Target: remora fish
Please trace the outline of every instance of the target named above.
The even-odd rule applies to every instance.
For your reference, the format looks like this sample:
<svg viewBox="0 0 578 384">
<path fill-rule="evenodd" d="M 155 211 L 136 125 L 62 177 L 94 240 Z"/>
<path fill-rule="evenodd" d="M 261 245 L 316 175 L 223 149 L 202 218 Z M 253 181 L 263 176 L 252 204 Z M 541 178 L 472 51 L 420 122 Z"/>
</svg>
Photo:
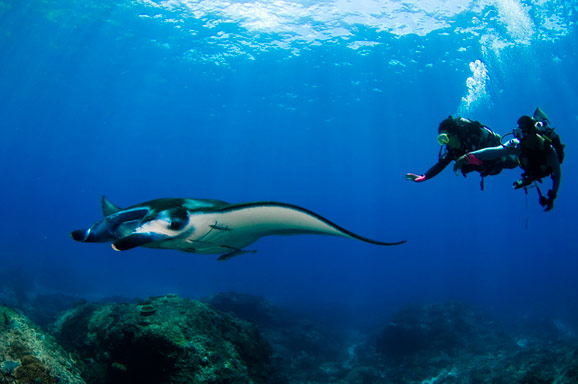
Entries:
<svg viewBox="0 0 578 384">
<path fill-rule="evenodd" d="M 388 246 L 402 244 L 406 241 L 392 242 L 381 242 L 358 235 L 307 209 L 291 204 L 267 201 L 232 204 L 217 200 L 181 198 L 165 198 L 153 200 L 122 209 L 112 204 L 103 195 L 102 200 L 102 210 L 105 217 L 86 230 L 76 230 L 71 233 L 72 239 L 83 242 L 112 242 L 112 247 L 116 250 L 122 251 L 141 246 L 151 248 L 170 249 L 202 254 L 220 254 L 219 260 L 224 260 L 240 254 L 254 251 L 246 251 L 243 249 L 264 236 L 277 235 L 316 234 L 337 236 L 355 239 L 378 245 Z"/>
</svg>

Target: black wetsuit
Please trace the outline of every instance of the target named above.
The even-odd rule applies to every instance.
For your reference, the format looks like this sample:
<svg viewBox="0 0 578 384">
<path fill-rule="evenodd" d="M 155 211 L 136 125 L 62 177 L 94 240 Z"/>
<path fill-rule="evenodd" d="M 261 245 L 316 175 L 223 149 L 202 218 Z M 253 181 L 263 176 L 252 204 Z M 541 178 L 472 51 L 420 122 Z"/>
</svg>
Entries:
<svg viewBox="0 0 578 384">
<path fill-rule="evenodd" d="M 549 145 L 545 145 L 541 142 L 541 148 L 533 150 L 529 148 L 525 148 L 519 139 L 513 139 L 505 144 L 491 148 L 486 148 L 471 154 L 485 163 L 504 156 L 515 156 L 520 158 L 520 166 L 524 171 L 523 178 L 529 178 L 529 184 L 533 181 L 551 175 L 553 183 L 552 190 L 555 196 L 560 186 L 561 172 L 559 158 L 555 150 Z"/>
<path fill-rule="evenodd" d="M 482 127 L 465 137 L 458 136 L 461 144 L 459 149 L 453 149 L 446 146 L 445 150 L 440 154 L 438 162 L 434 165 L 424 174 L 426 179 L 433 178 L 446 168 L 451 162 L 456 160 L 467 153 L 492 146 L 500 145 L 500 136 L 496 134 L 486 127 Z M 506 168 L 511 169 L 519 166 L 515 157 L 505 156 L 505 157 L 485 162 L 480 165 L 467 164 L 462 167 L 462 173 L 465 174 L 475 171 L 480 172 L 481 176 L 494 175 L 500 173 L 502 169 Z"/>
</svg>

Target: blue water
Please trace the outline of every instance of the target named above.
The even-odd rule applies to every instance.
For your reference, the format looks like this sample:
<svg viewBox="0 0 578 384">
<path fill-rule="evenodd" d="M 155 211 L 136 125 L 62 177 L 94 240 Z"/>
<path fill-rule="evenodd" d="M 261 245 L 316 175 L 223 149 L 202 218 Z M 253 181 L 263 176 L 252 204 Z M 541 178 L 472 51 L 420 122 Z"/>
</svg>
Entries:
<svg viewBox="0 0 578 384">
<path fill-rule="evenodd" d="M 253 293 L 304 311 L 318 310 L 356 321 L 382 321 L 405 304 L 463 300 L 502 315 L 538 314 L 564 318 L 578 326 L 578 248 L 576 244 L 578 116 L 577 2 L 560 0 L 526 1 L 372 1 L 318 0 L 256 1 L 182 0 L 162 1 L 0 0 L 0 163 L 2 167 L 1 268 L 5 286 L 13 285 L 29 294 L 59 292 L 94 299 L 109 296 L 142 297 L 174 293 L 193 298 L 223 291 Z M 361 235 L 385 241 L 408 240 L 398 247 L 380 247 L 347 239 L 317 236 L 269 237 L 249 247 L 259 251 L 218 263 L 216 257 L 142 248 L 120 253 L 103 244 L 75 243 L 68 234 L 74 229 L 87 227 L 100 218 L 100 197 L 104 194 L 117 205 L 126 206 L 161 197 L 211 198 L 234 202 L 273 200 L 302 205 Z M 567 146 L 562 184 L 553 212 L 543 212 L 535 191 L 513 191 L 511 186 L 521 173 L 514 169 L 486 179 L 483 193 L 477 175 L 455 177 L 450 168 L 424 184 L 406 182 L 405 172 L 423 173 L 438 160 L 437 125 L 451 113 L 477 119 L 503 134 L 511 132 L 519 116 L 531 113 L 541 105 Z"/>
</svg>

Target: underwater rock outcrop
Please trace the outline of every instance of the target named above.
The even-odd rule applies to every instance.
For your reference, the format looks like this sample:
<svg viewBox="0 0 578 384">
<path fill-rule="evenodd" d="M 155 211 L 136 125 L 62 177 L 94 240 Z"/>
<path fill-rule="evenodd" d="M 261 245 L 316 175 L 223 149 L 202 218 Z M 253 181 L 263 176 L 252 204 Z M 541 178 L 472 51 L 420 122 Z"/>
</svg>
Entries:
<svg viewBox="0 0 578 384">
<path fill-rule="evenodd" d="M 0 306 L 0 384 L 85 384 L 74 362 L 69 356 L 56 342 L 53 338 L 42 331 L 24 316 L 5 306 Z"/>
<path fill-rule="evenodd" d="M 399 311 L 378 337 L 376 345 L 378 351 L 383 357 L 381 363 L 383 377 L 389 382 L 404 384 L 425 383 L 448 384 L 464 383 L 479 384 L 513 383 L 536 384 L 554 383 L 561 384 L 571 384 L 578 383 L 578 341 L 574 338 L 550 338 L 539 329 L 512 330 L 508 331 L 477 309 L 461 303 L 444 303 L 419 306 L 415 305 L 406 307 Z"/>
<path fill-rule="evenodd" d="M 206 297 L 201 300 L 207 303 L 217 310 L 233 315 L 256 324 L 272 346 L 276 372 L 269 377 L 268 383 L 338 383 L 337 378 L 345 377 L 352 369 L 348 364 L 349 358 L 347 337 L 333 327 L 325 323 L 307 319 L 272 303 L 260 296 L 230 292 L 225 292 Z"/>
<path fill-rule="evenodd" d="M 38 325 L 44 329 L 51 323 L 55 321 L 62 312 L 72 307 L 87 301 L 81 298 L 64 294 L 56 293 L 39 293 L 32 277 L 19 269 L 15 269 L 7 268 L 0 271 L 0 305 L 5 305 L 11 308 L 19 310 L 36 325 Z"/>
<path fill-rule="evenodd" d="M 202 384 L 209 383 L 256 383 L 266 383 L 271 370 L 271 348 L 253 324 L 219 312 L 200 302 L 183 299 L 173 295 L 168 295 L 149 299 L 139 304 L 88 304 L 72 309 L 60 318 L 54 327 L 54 333 L 63 346 L 75 352 L 84 361 L 92 361 L 82 367 L 85 378 L 92 383 L 172 383 Z"/>
<path fill-rule="evenodd" d="M 462 303 L 449 303 L 408 306 L 400 310 L 377 336 L 347 328 L 336 328 L 318 319 L 307 318 L 279 307 L 260 296 L 232 293 L 221 293 L 203 299 L 206 303 L 183 299 L 173 295 L 158 297 L 137 303 L 88 303 L 68 310 L 51 328 L 66 351 L 19 312 L 0 306 L 0 384 L 85 384 L 147 383 L 162 384 L 304 384 L 370 384 L 385 383 L 408 384 L 430 383 L 441 384 L 546 384 L 578 384 L 578 339 L 573 332 L 557 332 L 572 326 L 554 321 L 557 331 L 544 332 L 543 322 L 524 324 L 518 320 L 515 327 L 503 327 L 479 310 Z M 62 307 L 49 301 L 48 309 Z"/>
</svg>

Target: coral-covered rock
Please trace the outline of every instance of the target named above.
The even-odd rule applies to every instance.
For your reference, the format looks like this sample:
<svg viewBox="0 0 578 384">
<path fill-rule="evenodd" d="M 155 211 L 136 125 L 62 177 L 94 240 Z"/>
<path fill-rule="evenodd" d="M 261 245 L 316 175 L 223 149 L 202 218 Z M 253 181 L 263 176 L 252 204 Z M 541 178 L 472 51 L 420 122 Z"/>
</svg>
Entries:
<svg viewBox="0 0 578 384">
<path fill-rule="evenodd" d="M 377 345 L 383 357 L 382 374 L 391 382 L 402 384 L 425 383 L 448 384 L 467 383 L 474 384 L 531 383 L 548 383 L 571 384 L 577 383 L 578 362 L 578 344 L 575 338 L 551 338 L 539 328 L 534 329 L 532 334 L 531 329 L 516 329 L 506 333 L 503 328 L 476 309 L 464 304 L 446 303 L 421 306 L 409 306 L 401 310 L 385 328 L 378 339 Z"/>
<path fill-rule="evenodd" d="M 150 299 L 140 304 L 87 304 L 69 311 L 56 323 L 54 331 L 61 343 L 77 353 L 85 360 L 92 359 L 93 363 L 84 365 L 84 373 L 93 383 L 185 383 L 189 384 L 220 383 L 266 383 L 271 366 L 270 362 L 271 348 L 254 326 L 244 321 L 217 311 L 198 301 L 191 301 L 171 295 Z"/>
<path fill-rule="evenodd" d="M 24 317 L 8 307 L 0 306 L 0 383 L 5 384 L 81 384 L 85 383 L 73 361 L 65 351 L 58 345 L 52 337 L 46 334 Z"/>
<path fill-rule="evenodd" d="M 261 296 L 231 292 L 214 294 L 202 300 L 218 310 L 241 318 L 256 324 L 272 346 L 277 370 L 274 374 L 269 376 L 268 383 L 305 382 L 336 382 L 336 377 L 350 371 L 350 367 L 344 366 L 348 358 L 347 351 L 348 346 L 344 336 L 333 327 L 323 323 L 305 319 L 272 303 Z"/>
</svg>

